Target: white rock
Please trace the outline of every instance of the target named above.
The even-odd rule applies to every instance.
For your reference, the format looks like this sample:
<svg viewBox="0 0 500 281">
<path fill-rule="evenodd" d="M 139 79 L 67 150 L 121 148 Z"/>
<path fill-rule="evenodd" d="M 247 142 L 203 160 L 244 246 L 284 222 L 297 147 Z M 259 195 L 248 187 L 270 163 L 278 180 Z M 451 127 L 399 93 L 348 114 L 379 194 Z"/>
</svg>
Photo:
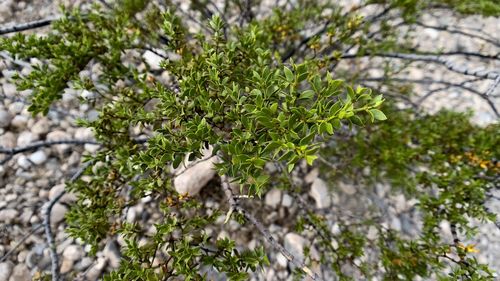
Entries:
<svg viewBox="0 0 500 281">
<path fill-rule="evenodd" d="M 7 148 L 14 148 L 16 145 L 16 136 L 11 132 L 7 132 L 0 136 L 0 147 Z"/>
<path fill-rule="evenodd" d="M 25 155 L 20 155 L 18 159 L 17 160 L 17 165 L 26 170 L 30 168 L 32 165 L 32 164 L 29 160 Z"/>
<path fill-rule="evenodd" d="M 98 279 L 106 265 L 106 261 L 108 261 L 103 257 L 99 257 L 98 259 L 97 257 L 97 262 L 89 269 L 85 276 L 86 278 L 84 279 L 91 281 L 99 280 Z"/>
<path fill-rule="evenodd" d="M 174 184 L 176 191 L 180 194 L 184 194 L 195 195 L 214 177 L 216 173 L 214 169 L 214 165 L 216 157 L 212 157 L 212 158 L 208 160 L 202 161 L 190 167 L 181 174 L 174 179 Z"/>
<path fill-rule="evenodd" d="M 62 192 L 65 190 L 65 184 L 60 184 L 53 186 L 50 190 L 48 196 L 49 200 L 51 200 L 57 196 Z M 67 192 L 60 198 L 59 202 L 69 204 L 75 202 L 77 199 L 76 195 L 73 193 Z"/>
<path fill-rule="evenodd" d="M 91 128 L 78 128 L 77 130 L 76 128 L 74 135 L 76 139 L 87 140 L 94 139 L 94 135 Z"/>
<path fill-rule="evenodd" d="M 38 140 L 38 137 L 34 134 L 28 131 L 25 131 L 20 134 L 19 135 L 17 139 L 17 146 L 21 147 L 32 143 L 37 140 Z"/>
<path fill-rule="evenodd" d="M 293 198 L 289 195 L 288 194 L 284 194 L 282 201 L 282 205 L 285 207 L 291 207 L 293 202 Z"/>
<path fill-rule="evenodd" d="M 305 179 L 304 179 L 307 184 L 309 184 L 313 183 L 316 178 L 318 178 L 319 173 L 319 169 L 318 168 L 314 168 L 306 175 Z"/>
<path fill-rule="evenodd" d="M 267 192 L 265 198 L 265 204 L 274 208 L 275 208 L 280 204 L 281 198 L 282 193 L 280 189 L 274 188 Z"/>
<path fill-rule="evenodd" d="M 37 165 L 43 164 L 47 159 L 47 156 L 43 150 L 38 150 L 30 155 L 29 158 L 30 161 Z"/>
<path fill-rule="evenodd" d="M 39 136 L 47 134 L 49 130 L 50 126 L 49 120 L 47 118 L 43 118 L 39 120 L 31 127 L 31 132 Z"/>
<path fill-rule="evenodd" d="M 25 107 L 25 104 L 21 102 L 14 102 L 8 106 L 8 111 L 9 111 L 11 115 L 17 115 L 21 113 Z"/>
<path fill-rule="evenodd" d="M 59 203 L 56 203 L 53 207 L 51 211 L 51 224 L 55 224 L 54 225 L 60 222 L 64 219 L 65 213 L 67 212 L 67 208 L 63 205 Z"/>
<path fill-rule="evenodd" d="M 143 55 L 143 57 L 152 70 L 160 70 L 160 63 L 163 59 L 163 58 L 152 52 L 148 50 Z"/>
<path fill-rule="evenodd" d="M 287 267 L 288 261 L 284 255 L 280 253 L 278 253 L 276 257 L 277 262 L 280 267 L 285 268 Z M 272 280 L 270 279 L 269 279 L 267 280 Z"/>
<path fill-rule="evenodd" d="M 5 210 L 0 210 L 0 222 L 9 223 L 11 223 L 19 214 L 19 212 L 17 210 L 13 209 L 3 209 Z"/>
<path fill-rule="evenodd" d="M 4 262 L 0 263 L 0 281 L 8 281 L 10 276 L 12 272 L 13 266 L 12 262 L 8 261 L 9 262 Z"/>
<path fill-rule="evenodd" d="M 47 141 L 56 141 L 67 140 L 71 139 L 71 135 L 65 132 L 60 130 L 56 130 L 49 133 L 48 133 L 46 137 Z M 70 146 L 67 144 L 59 144 L 61 145 L 57 145 L 53 146 L 57 152 L 61 155 L 64 155 L 65 152 L 69 150 Z"/>
<path fill-rule="evenodd" d="M 304 257 L 303 251 L 306 243 L 306 239 L 299 235 L 291 232 L 291 233 L 286 234 L 284 238 L 284 247 L 296 258 L 300 261 L 303 261 Z"/>
<path fill-rule="evenodd" d="M 9 97 L 11 98 L 16 96 L 17 90 L 15 85 L 10 83 L 3 83 L 3 86 L 2 86 L 5 96 Z"/>
<path fill-rule="evenodd" d="M 28 122 L 28 118 L 26 116 L 22 115 L 16 115 L 11 121 L 12 128 L 13 127 L 18 129 L 22 129 L 26 128 Z"/>
<path fill-rule="evenodd" d="M 63 252 L 63 257 L 66 259 L 74 261 L 81 259 L 83 255 L 83 251 L 81 247 L 82 246 L 74 245 L 70 245 L 66 247 Z"/>
<path fill-rule="evenodd" d="M 345 194 L 350 195 L 354 195 L 356 193 L 356 189 L 354 185 L 345 183 L 341 181 L 339 181 L 338 184 L 338 186 Z"/>
<path fill-rule="evenodd" d="M 93 99 L 96 95 L 95 93 L 87 90 L 83 90 L 81 94 L 81 97 L 84 99 Z"/>
<path fill-rule="evenodd" d="M 4 128 L 8 127 L 12 119 L 12 118 L 9 112 L 3 109 L 0 109 L 0 128 Z"/>
<path fill-rule="evenodd" d="M 9 279 L 9 281 L 27 281 L 31 280 L 31 277 L 30 272 L 26 265 L 21 263 L 22 264 L 17 264 L 13 269 L 11 275 Z"/>
<path fill-rule="evenodd" d="M 63 274 L 65 274 L 71 271 L 73 267 L 74 261 L 72 260 L 67 259 L 63 259 L 62 264 L 61 262 L 60 272 Z"/>
<path fill-rule="evenodd" d="M 117 242 L 113 240 L 109 240 L 111 241 L 108 241 L 105 247 L 103 252 L 105 257 L 109 260 L 109 265 L 113 268 L 118 268 L 120 265 L 121 258 L 121 254 Z"/>
<path fill-rule="evenodd" d="M 315 200 L 317 209 L 318 208 L 325 208 L 329 207 L 331 203 L 331 199 L 329 195 L 329 191 L 326 182 L 319 178 L 316 178 L 313 182 L 309 193 L 314 200 Z"/>
</svg>

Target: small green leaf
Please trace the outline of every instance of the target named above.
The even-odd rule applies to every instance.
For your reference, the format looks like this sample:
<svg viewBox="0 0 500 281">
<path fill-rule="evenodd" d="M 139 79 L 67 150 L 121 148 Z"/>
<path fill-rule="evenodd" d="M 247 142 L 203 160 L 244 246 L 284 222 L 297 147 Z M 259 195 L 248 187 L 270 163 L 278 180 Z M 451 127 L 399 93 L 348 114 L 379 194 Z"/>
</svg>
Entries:
<svg viewBox="0 0 500 281">
<path fill-rule="evenodd" d="M 285 66 L 284 69 L 285 76 L 287 81 L 289 82 L 293 82 L 294 80 L 294 76 L 291 70 Z"/>
<path fill-rule="evenodd" d="M 311 99 L 313 98 L 315 94 L 313 90 L 307 90 L 303 92 L 302 92 L 299 97 L 299 99 Z"/>
<path fill-rule="evenodd" d="M 314 155 L 307 155 L 306 157 L 306 161 L 308 165 L 312 165 L 314 161 L 314 160 L 318 158 L 318 156 Z"/>
<path fill-rule="evenodd" d="M 385 114 L 381 111 L 377 109 L 370 109 L 370 111 L 373 115 L 373 117 L 377 120 L 386 120 L 387 118 Z"/>
</svg>

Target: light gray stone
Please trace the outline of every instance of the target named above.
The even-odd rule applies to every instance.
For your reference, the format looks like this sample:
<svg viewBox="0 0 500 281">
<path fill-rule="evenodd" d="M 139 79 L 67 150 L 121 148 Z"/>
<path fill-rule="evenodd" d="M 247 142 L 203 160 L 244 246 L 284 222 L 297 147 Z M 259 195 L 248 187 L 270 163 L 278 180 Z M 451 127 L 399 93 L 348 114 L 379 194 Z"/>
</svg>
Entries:
<svg viewBox="0 0 500 281">
<path fill-rule="evenodd" d="M 17 90 L 15 85 L 10 83 L 3 83 L 2 87 L 5 95 L 6 96 L 10 98 L 15 97 Z M 3 6 L 5 5 L 0 5 L 0 7 Z M 9 0 L 6 1 L 9 2 Z M 0 10 L 2 9 L 1 7 Z M 1 10 L 0 13 L 1 15 Z"/>
<path fill-rule="evenodd" d="M 11 274 L 14 266 L 12 262 L 8 261 L 6 262 L 4 262 L 0 263 L 0 281 L 8 281 Z"/>
<path fill-rule="evenodd" d="M 30 271 L 29 270 L 25 264 L 21 263 L 19 264 L 18 264 L 13 268 L 9 281 L 30 281 L 31 279 Z"/>
<path fill-rule="evenodd" d="M 31 132 L 39 136 L 47 134 L 49 132 L 50 124 L 48 119 L 46 118 L 42 118 L 36 122 L 31 128 Z"/>
<path fill-rule="evenodd" d="M 67 208 L 63 205 L 59 203 L 56 203 L 53 207 L 51 213 L 51 224 L 55 225 L 63 220 L 66 212 L 67 212 Z"/>
<path fill-rule="evenodd" d="M 49 200 L 51 200 L 57 196 L 62 192 L 65 190 L 65 184 L 59 184 L 54 186 L 50 189 L 48 196 L 49 198 Z M 60 199 L 59 202 L 69 204 L 74 202 L 78 199 L 77 198 L 75 194 L 70 192 L 66 192 Z"/>
<path fill-rule="evenodd" d="M 13 209 L 2 209 L 4 210 L 0 210 L 0 222 L 9 223 L 11 223 L 19 214 L 19 212 L 17 210 Z"/>
<path fill-rule="evenodd" d="M 280 189 L 274 188 L 267 192 L 265 198 L 265 204 L 274 208 L 275 208 L 280 204 L 281 200 L 282 192 Z"/>
<path fill-rule="evenodd" d="M 38 136 L 28 131 L 25 131 L 20 134 L 19 135 L 17 139 L 17 146 L 21 146 L 19 147 L 25 146 L 32 143 L 37 140 L 38 140 Z"/>
<path fill-rule="evenodd" d="M 284 207 L 288 207 L 288 208 L 292 206 L 293 202 L 293 198 L 288 194 L 285 193 L 282 200 L 282 204 Z"/>
<path fill-rule="evenodd" d="M 47 157 L 46 153 L 42 150 L 38 150 L 30 155 L 29 158 L 30 161 L 37 165 L 43 164 L 47 159 Z"/>
<path fill-rule="evenodd" d="M 161 70 L 160 63 L 163 59 L 163 58 L 152 52 L 148 50 L 143 55 L 143 57 L 146 62 L 152 70 Z"/>
<path fill-rule="evenodd" d="M 96 262 L 88 271 L 85 276 L 86 278 L 86 280 L 93 281 L 98 280 L 98 279 L 105 267 L 107 262 L 106 258 L 102 257 L 99 257 Z"/>
<path fill-rule="evenodd" d="M 48 133 L 46 137 L 47 141 L 56 141 L 67 140 L 71 139 L 71 135 L 65 132 L 60 130 L 56 130 L 49 133 Z M 59 155 L 64 155 L 70 148 L 71 147 L 67 144 L 58 144 L 60 145 L 55 145 L 53 146 Z"/>
<path fill-rule="evenodd" d="M 18 166 L 26 170 L 30 168 L 32 165 L 32 164 L 29 160 L 25 155 L 20 155 L 17 160 L 17 162 Z"/>
<path fill-rule="evenodd" d="M 0 135 L 0 146 L 4 148 L 14 148 L 16 145 L 17 139 L 16 141 L 16 136 L 11 132 L 6 132 L 2 135 Z"/>
<path fill-rule="evenodd" d="M 300 261 L 303 261 L 304 257 L 303 251 L 306 243 L 306 239 L 298 234 L 291 232 L 287 234 L 286 234 L 284 238 L 284 245 L 285 249 L 286 249 Z"/>
<path fill-rule="evenodd" d="M 12 128 L 13 127 L 19 129 L 25 129 L 27 125 L 28 121 L 28 117 L 27 117 L 23 115 L 16 115 L 11 121 Z"/>
<path fill-rule="evenodd" d="M 338 185 L 339 189 L 343 192 L 348 195 L 354 195 L 356 193 L 356 189 L 354 185 L 350 184 L 340 181 L 339 180 Z"/>
<path fill-rule="evenodd" d="M 68 259 L 74 261 L 81 259 L 83 255 L 83 249 L 80 247 L 82 246 L 74 245 L 70 245 L 66 247 L 63 252 L 63 258 Z"/>
<path fill-rule="evenodd" d="M 319 208 L 326 208 L 330 206 L 331 204 L 331 199 L 329 195 L 329 191 L 326 182 L 319 178 L 316 178 L 313 182 L 309 193 L 316 203 L 316 207 Z"/>
<path fill-rule="evenodd" d="M 180 194 L 185 194 L 194 195 L 198 194 L 202 187 L 204 187 L 215 175 L 214 165 L 216 157 L 213 157 L 209 159 L 195 164 L 184 171 L 178 176 L 174 180 L 174 184 L 176 191 Z"/>
<path fill-rule="evenodd" d="M 113 268 L 117 268 L 120 266 L 121 254 L 120 252 L 118 243 L 114 240 L 109 240 L 111 241 L 108 241 L 105 247 L 103 252 L 108 261 L 110 266 Z"/>
<path fill-rule="evenodd" d="M 9 112 L 3 109 L 0 109 L 0 128 L 4 128 L 8 127 L 12 119 L 12 117 Z"/>
</svg>

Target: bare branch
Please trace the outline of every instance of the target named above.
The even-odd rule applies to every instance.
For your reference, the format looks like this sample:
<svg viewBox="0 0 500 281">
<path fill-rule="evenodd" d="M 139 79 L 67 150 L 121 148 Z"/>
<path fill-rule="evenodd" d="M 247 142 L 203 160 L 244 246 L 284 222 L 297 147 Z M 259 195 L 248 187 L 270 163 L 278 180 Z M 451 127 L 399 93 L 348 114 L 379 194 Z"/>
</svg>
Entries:
<svg viewBox="0 0 500 281">
<path fill-rule="evenodd" d="M 373 54 L 365 54 L 361 55 L 357 54 L 346 54 L 340 57 L 343 59 L 355 59 L 364 56 L 383 57 L 400 59 L 416 61 L 420 61 L 436 63 L 443 65 L 450 70 L 464 75 L 474 76 L 479 78 L 488 79 L 494 80 L 500 77 L 500 71 L 472 70 L 468 68 L 463 66 L 459 66 L 448 60 L 439 56 L 433 55 L 424 55 L 401 53 L 377 53 Z M 332 60 L 337 60 L 333 57 L 331 57 Z"/>
<path fill-rule="evenodd" d="M 52 18 L 43 19 L 25 23 L 23 23 L 8 27 L 1 29 L 0 30 L 0 35 L 16 32 L 19 32 L 42 27 L 49 25 L 54 21 L 59 19 L 59 17 L 50 17 Z"/>
<path fill-rule="evenodd" d="M 307 265 L 300 261 L 286 249 L 280 244 L 275 239 L 267 229 L 252 215 L 245 209 L 238 205 L 236 198 L 233 194 L 226 176 L 223 176 L 221 179 L 223 188 L 227 198 L 230 205 L 230 212 L 232 213 L 231 209 L 240 213 L 255 226 L 268 242 L 285 257 L 288 261 L 308 275 L 312 280 L 321 280 L 319 276 L 310 269 Z"/>
<path fill-rule="evenodd" d="M 22 237 L 15 246 L 10 249 L 1 259 L 0 257 L 0 263 L 7 259 L 16 249 L 20 246 L 32 235 L 42 228 L 43 224 L 39 224 Z"/>
<path fill-rule="evenodd" d="M 55 240 L 52 233 L 50 215 L 51 217 L 51 211 L 53 207 L 63 196 L 67 192 L 64 190 L 56 196 L 51 200 L 47 202 L 45 208 L 43 225 L 45 229 L 45 233 L 47 242 L 49 246 L 50 253 L 51 259 L 51 264 L 52 280 L 57 281 L 61 280 L 60 278 L 59 265 L 59 258 L 56 249 Z M 92 163 L 92 160 L 80 168 L 71 178 L 69 182 L 73 182 L 77 180 L 83 173 Z"/>
</svg>

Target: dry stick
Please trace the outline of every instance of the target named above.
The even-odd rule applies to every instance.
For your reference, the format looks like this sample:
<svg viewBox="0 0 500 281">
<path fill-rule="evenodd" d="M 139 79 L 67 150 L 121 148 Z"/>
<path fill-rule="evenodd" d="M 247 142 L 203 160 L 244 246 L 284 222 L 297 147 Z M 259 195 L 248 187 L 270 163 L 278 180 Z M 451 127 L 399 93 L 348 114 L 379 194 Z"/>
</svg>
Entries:
<svg viewBox="0 0 500 281">
<path fill-rule="evenodd" d="M 259 231 L 270 244 L 282 254 L 290 262 L 295 266 L 301 269 L 305 273 L 313 280 L 321 280 L 319 276 L 315 273 L 306 265 L 300 261 L 286 249 L 280 244 L 275 239 L 267 229 L 252 215 L 245 209 L 238 205 L 238 203 L 234 197 L 226 176 L 222 176 L 222 186 L 230 205 L 230 213 L 233 210 L 238 212 L 244 215 L 246 219 L 250 221 Z"/>
<path fill-rule="evenodd" d="M 0 259 L 0 263 L 7 259 L 18 247 L 22 245 L 25 240 L 26 240 L 32 235 L 40 229 L 42 228 L 43 224 L 39 224 L 27 233 L 24 237 L 20 239 L 16 245 L 11 249 L 1 258 Z"/>
<path fill-rule="evenodd" d="M 475 34 L 471 33 L 458 29 L 450 28 L 450 26 L 445 26 L 447 25 L 441 26 L 433 26 L 422 23 L 423 22 L 418 22 L 418 21 L 414 23 L 422 27 L 443 31 L 447 31 L 445 32 L 463 35 L 469 37 L 476 38 L 492 44 L 498 47 L 500 47 L 500 43 L 499 41 L 488 38 L 479 34 Z"/>
<path fill-rule="evenodd" d="M 60 279 L 59 264 L 59 260 L 56 249 L 55 240 L 52 233 L 50 217 L 52 208 L 63 196 L 67 192 L 64 190 L 48 202 L 46 204 L 44 216 L 44 221 L 43 223 L 45 230 L 46 239 L 49 246 L 51 260 L 51 264 L 52 280 L 55 281 L 59 281 Z M 83 173 L 92 163 L 92 161 L 88 162 L 75 173 L 71 178 L 69 182 L 73 182 L 77 180 Z"/>
<path fill-rule="evenodd" d="M 4 28 L 0 30 L 0 35 L 5 34 L 16 32 L 24 31 L 37 28 L 43 27 L 49 25 L 54 21 L 59 19 L 59 17 L 53 17 L 51 18 L 43 19 L 25 23 L 23 23 L 9 27 Z"/>
<path fill-rule="evenodd" d="M 341 56 L 341 59 L 355 59 L 364 56 L 384 57 L 400 59 L 408 60 L 429 62 L 438 63 L 443 65 L 450 70 L 464 75 L 474 76 L 479 78 L 488 79 L 494 80 L 500 77 L 500 71 L 471 70 L 466 67 L 456 65 L 452 62 L 445 59 L 439 56 L 433 55 L 424 55 L 401 53 L 375 53 L 371 54 L 358 55 L 360 54 L 345 55 Z M 331 58 L 335 60 L 334 56 Z"/>
<path fill-rule="evenodd" d="M 488 89 L 485 94 L 485 96 L 488 96 L 493 93 L 495 89 L 496 89 L 500 82 L 500 74 L 495 80 L 493 83 Z"/>
</svg>

